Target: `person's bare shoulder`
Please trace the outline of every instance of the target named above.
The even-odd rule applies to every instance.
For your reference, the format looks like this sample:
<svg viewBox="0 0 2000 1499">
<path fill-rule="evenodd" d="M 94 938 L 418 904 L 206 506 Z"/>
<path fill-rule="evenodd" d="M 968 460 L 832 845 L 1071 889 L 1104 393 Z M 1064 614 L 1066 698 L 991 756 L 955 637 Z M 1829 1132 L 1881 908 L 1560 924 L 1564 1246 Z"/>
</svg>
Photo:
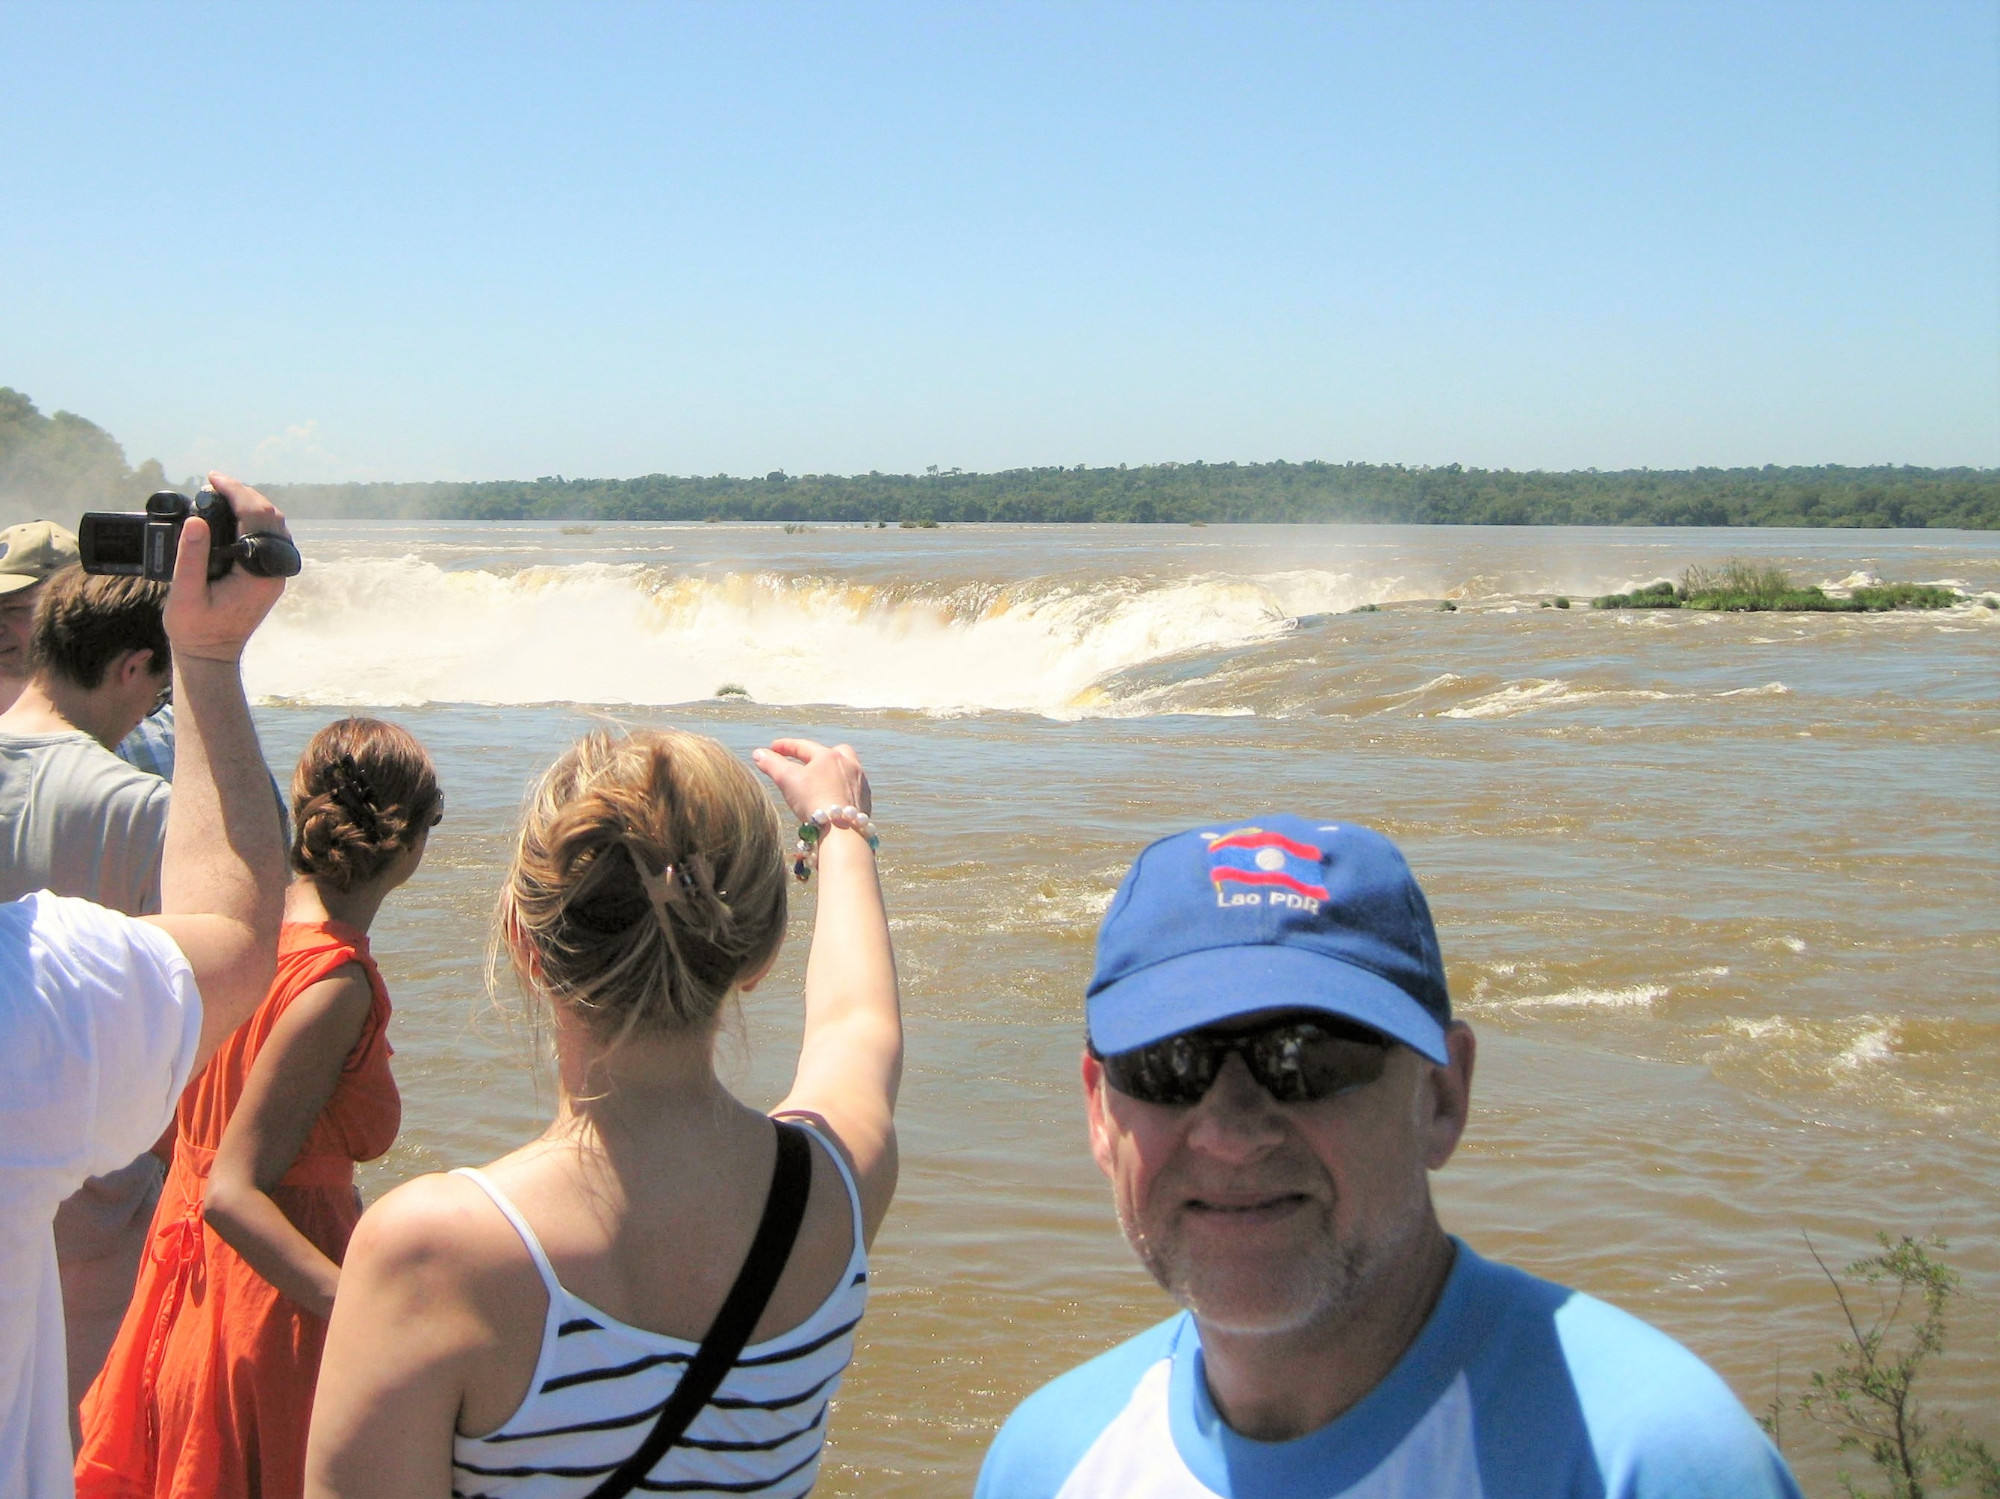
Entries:
<svg viewBox="0 0 2000 1499">
<path fill-rule="evenodd" d="M 518 1235 L 482 1189 L 466 1176 L 441 1173 L 416 1177 L 385 1194 L 363 1214 L 350 1243 L 346 1262 L 349 1269 L 364 1269 L 368 1275 L 435 1293 L 475 1289 L 492 1278 L 517 1279 L 524 1264 L 530 1281 L 537 1278 Z"/>
<path fill-rule="evenodd" d="M 538 1331 L 548 1302 L 538 1271 L 515 1230 L 476 1183 L 461 1175 L 433 1174 L 416 1178 L 390 1191 L 364 1213 L 352 1236 L 342 1268 L 339 1298 L 365 1310 L 378 1328 L 396 1328 L 404 1360 L 456 1368 L 461 1379 L 478 1381 L 482 1363 L 500 1348 L 512 1346 L 522 1325 Z"/>
</svg>

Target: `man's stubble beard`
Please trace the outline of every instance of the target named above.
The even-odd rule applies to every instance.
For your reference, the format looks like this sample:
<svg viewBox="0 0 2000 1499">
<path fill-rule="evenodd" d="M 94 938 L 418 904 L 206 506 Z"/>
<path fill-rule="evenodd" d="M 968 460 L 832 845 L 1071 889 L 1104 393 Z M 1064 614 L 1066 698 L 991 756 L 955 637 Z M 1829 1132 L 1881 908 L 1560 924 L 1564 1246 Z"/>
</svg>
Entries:
<svg viewBox="0 0 2000 1499">
<path fill-rule="evenodd" d="M 1120 1205 L 1120 1223 L 1130 1244 L 1156 1282 L 1207 1327 L 1228 1332 L 1274 1335 L 1294 1332 L 1313 1325 L 1336 1326 L 1351 1318 L 1384 1267 L 1381 1249 L 1363 1242 L 1340 1243 L 1332 1204 L 1312 1208 L 1319 1220 L 1304 1252 L 1285 1263 L 1274 1277 L 1266 1265 L 1206 1265 L 1176 1231 L 1150 1234 Z"/>
<path fill-rule="evenodd" d="M 1122 1200 L 1115 1205 L 1127 1240 L 1158 1284 L 1208 1328 L 1243 1334 L 1280 1335 L 1315 1327 L 1334 1330 L 1358 1318 L 1375 1297 L 1389 1289 L 1406 1263 L 1416 1257 L 1434 1220 L 1427 1194 L 1414 1198 L 1390 1220 L 1376 1222 L 1372 1232 L 1339 1230 L 1337 1192 L 1330 1201 L 1309 1207 L 1315 1219 L 1303 1250 L 1271 1276 L 1266 1265 L 1204 1265 L 1175 1227 L 1150 1234 Z"/>
</svg>

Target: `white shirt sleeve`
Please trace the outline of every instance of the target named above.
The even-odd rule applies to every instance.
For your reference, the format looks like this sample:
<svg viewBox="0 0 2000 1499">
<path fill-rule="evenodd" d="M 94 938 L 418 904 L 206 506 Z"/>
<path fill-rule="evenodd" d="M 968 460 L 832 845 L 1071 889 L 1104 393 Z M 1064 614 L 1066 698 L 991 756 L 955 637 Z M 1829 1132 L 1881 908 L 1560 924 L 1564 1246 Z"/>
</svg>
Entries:
<svg viewBox="0 0 2000 1499">
<path fill-rule="evenodd" d="M 23 1188 L 32 1197 L 48 1196 L 50 1207 L 90 1177 L 124 1166 L 152 1143 L 168 1124 L 191 1071 L 201 1029 L 202 1006 L 191 968 L 172 939 L 157 928 L 82 900 L 40 893 L 0 906 L 0 1134 L 10 1198 Z"/>
</svg>

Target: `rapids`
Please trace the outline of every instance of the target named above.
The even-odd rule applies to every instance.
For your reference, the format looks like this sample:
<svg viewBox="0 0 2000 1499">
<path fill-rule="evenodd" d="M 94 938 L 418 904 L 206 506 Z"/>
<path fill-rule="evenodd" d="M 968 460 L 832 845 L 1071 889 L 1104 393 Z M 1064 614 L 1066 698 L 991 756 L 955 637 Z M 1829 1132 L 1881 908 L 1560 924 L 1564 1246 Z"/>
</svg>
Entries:
<svg viewBox="0 0 2000 1499">
<path fill-rule="evenodd" d="M 852 741 L 872 771 L 909 1024 L 901 1195 L 879 1242 L 860 1355 L 834 1415 L 821 1493 L 877 1496 L 965 1492 L 993 1425 L 1037 1383 L 1167 1311 L 1123 1244 L 1084 1142 L 1075 1078 L 1093 928 L 1132 853 L 1168 829 L 1283 807 L 1374 823 L 1400 840 L 1433 899 L 1455 1002 L 1482 1039 L 1472 1128 L 1436 1187 L 1447 1224 L 1487 1251 L 1618 1302 L 1682 1338 L 1723 1372 L 1754 1411 L 1829 1362 L 1840 1323 L 1802 1235 L 1835 1262 L 1866 1251 L 1875 1230 L 1944 1233 L 1969 1290 L 1930 1392 L 1968 1411 L 2000 1408 L 2000 759 L 2000 612 L 1969 603 L 1938 614 L 1786 616 L 1592 612 L 1587 598 L 1742 556 L 1836 588 L 1875 577 L 2000 593 L 2000 536 L 1979 533 L 1624 531 L 1377 527 L 862 527 L 303 525 L 307 567 L 245 663 L 274 766 L 337 712 L 366 708 L 405 722 L 438 756 L 449 808 L 426 867 L 379 919 L 375 945 L 393 994 L 404 1136 L 365 1179 L 371 1195 L 413 1172 L 487 1159 L 536 1129 L 546 1107 L 523 1034 L 483 991 L 486 917 L 528 778 L 592 722 L 681 723 L 745 750 L 782 732 Z M 724 1052 L 747 1097 L 779 1097 L 795 1037 L 809 890 L 778 973 L 752 997 Z M 1831 1445 L 1792 1417 L 1785 1442 L 1811 1493 L 1833 1489 Z"/>
</svg>

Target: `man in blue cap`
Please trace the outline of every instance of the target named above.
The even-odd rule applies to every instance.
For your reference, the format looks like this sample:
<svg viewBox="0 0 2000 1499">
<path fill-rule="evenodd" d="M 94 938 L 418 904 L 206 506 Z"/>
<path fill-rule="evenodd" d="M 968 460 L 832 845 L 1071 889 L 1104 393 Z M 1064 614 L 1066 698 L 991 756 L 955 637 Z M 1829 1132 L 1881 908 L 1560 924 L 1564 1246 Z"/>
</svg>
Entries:
<svg viewBox="0 0 2000 1499">
<path fill-rule="evenodd" d="M 1382 835 L 1357 825 L 1273 815 L 1171 835 L 1142 852 L 1105 915 L 1088 999 L 1084 1078 L 1092 1152 L 1112 1184 L 1121 1226 L 1147 1268 L 1185 1311 L 1044 1387 L 1015 1410 L 985 1459 L 977 1499 L 1437 1496 L 1797 1497 L 1784 1463 L 1719 1377 L 1669 1337 L 1609 1305 L 1484 1259 L 1440 1228 L 1427 1177 L 1450 1157 L 1467 1122 L 1475 1049 L 1471 1030 L 1453 1018 L 1429 907 L 1401 853 Z"/>
</svg>

